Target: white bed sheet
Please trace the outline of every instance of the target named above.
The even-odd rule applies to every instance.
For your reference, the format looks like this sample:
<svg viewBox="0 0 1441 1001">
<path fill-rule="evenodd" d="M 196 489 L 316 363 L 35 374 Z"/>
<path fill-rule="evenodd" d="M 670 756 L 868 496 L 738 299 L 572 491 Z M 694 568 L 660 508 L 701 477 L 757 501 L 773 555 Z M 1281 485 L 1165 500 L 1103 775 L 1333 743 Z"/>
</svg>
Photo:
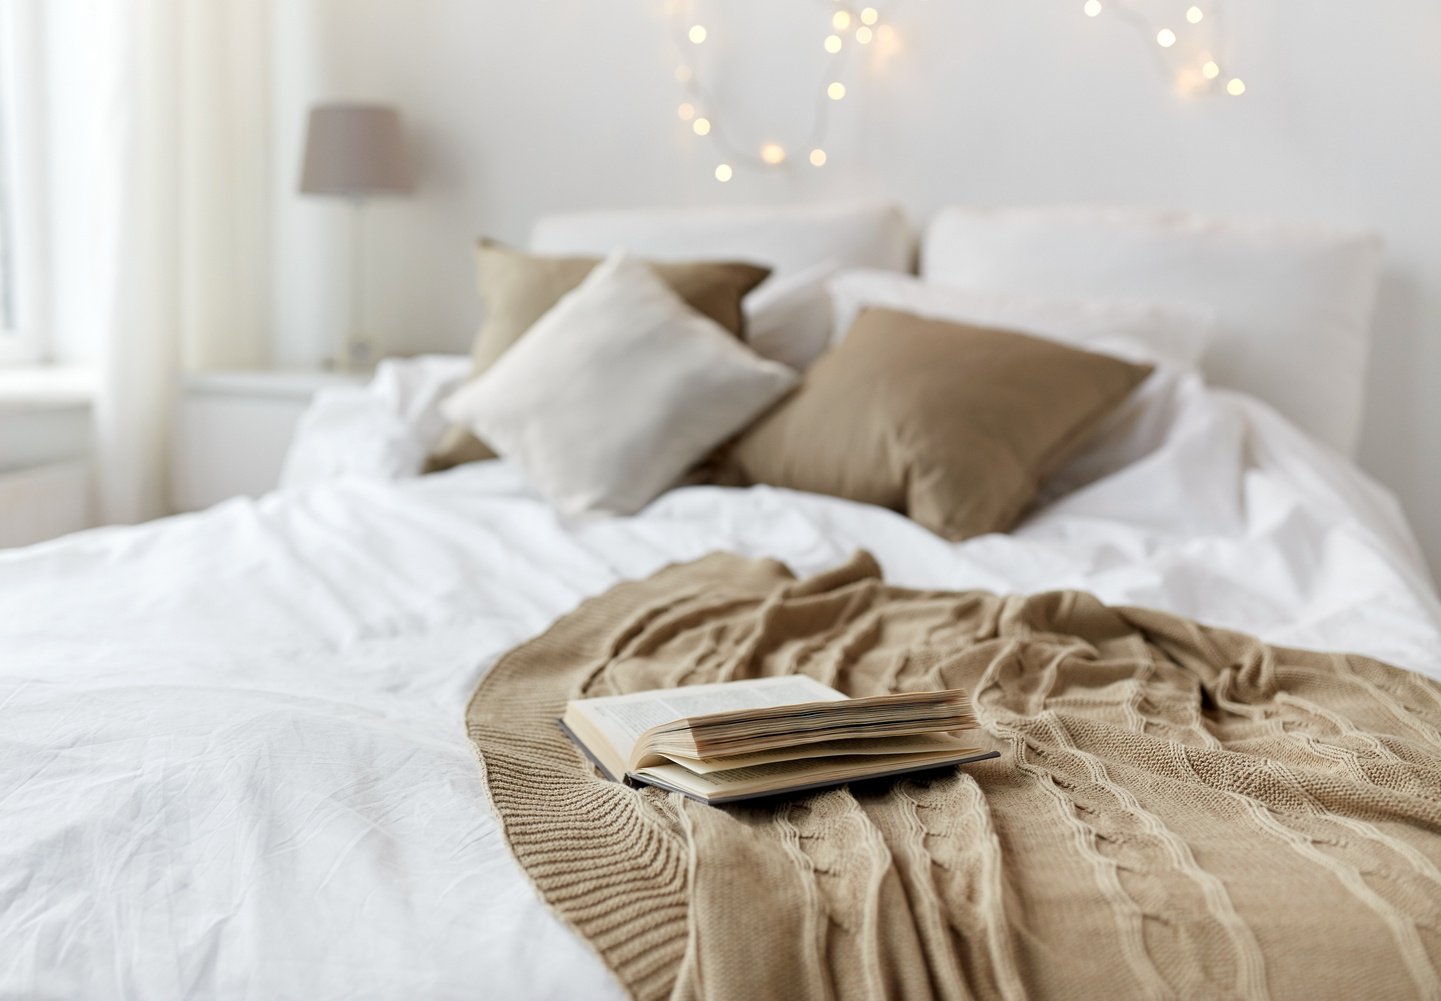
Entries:
<svg viewBox="0 0 1441 1001">
<path fill-rule="evenodd" d="M 620 992 L 588 948 L 544 908 L 504 847 L 461 723 L 467 695 L 496 656 L 611 584 L 719 549 L 779 557 L 804 574 L 835 564 L 860 545 L 876 553 L 894 583 L 1021 592 L 1085 587 L 1107 600 L 1161 607 L 1291 644 L 1358 650 L 1441 677 L 1441 612 L 1407 529 L 1388 496 L 1256 402 L 1205 389 L 1195 378 L 1158 374 L 1107 428 L 1104 440 L 1049 484 L 1057 499 L 1014 533 L 949 545 L 892 512 L 769 488 L 674 490 L 637 517 L 566 525 L 538 501 L 514 469 L 499 461 L 398 483 L 356 478 L 307 486 L 141 527 L 95 531 L 0 557 L 0 998 L 607 998 Z"/>
</svg>

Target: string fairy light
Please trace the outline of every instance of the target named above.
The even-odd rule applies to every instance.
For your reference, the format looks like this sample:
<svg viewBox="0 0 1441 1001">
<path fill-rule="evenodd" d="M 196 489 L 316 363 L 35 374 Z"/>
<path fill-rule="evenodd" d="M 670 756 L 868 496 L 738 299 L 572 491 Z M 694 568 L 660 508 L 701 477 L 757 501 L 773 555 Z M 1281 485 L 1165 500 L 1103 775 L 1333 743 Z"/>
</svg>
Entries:
<svg viewBox="0 0 1441 1001">
<path fill-rule="evenodd" d="M 695 0 L 667 0 L 679 60 L 673 76 L 686 92 L 676 109 L 678 118 L 695 136 L 706 139 L 718 153 L 712 173 L 719 183 L 729 182 L 742 167 L 772 170 L 803 162 L 820 169 L 831 160 L 826 145 L 831 108 L 845 100 L 851 91 L 837 70 L 854 48 L 876 44 L 881 60 L 900 49 L 894 26 L 884 21 L 877 6 L 852 7 L 847 0 L 826 1 L 821 47 L 828 56 L 807 138 L 790 149 L 799 151 L 794 158 L 782 143 L 767 140 L 751 147 L 737 140 L 735 131 L 718 120 L 717 99 L 700 78 L 694 56 L 710 37 L 710 28 L 699 18 L 681 16 L 695 7 Z M 1084 0 L 1079 9 L 1089 19 L 1113 18 L 1129 25 L 1149 41 L 1164 70 L 1184 92 L 1222 92 L 1235 98 L 1247 93 L 1245 81 L 1226 72 L 1223 39 L 1222 0 L 1210 0 L 1171 9 L 1174 20 L 1162 24 L 1143 12 L 1142 5 L 1153 6 L 1158 0 Z"/>
<path fill-rule="evenodd" d="M 852 41 L 858 46 L 868 46 L 877 41 L 882 59 L 898 50 L 900 44 L 893 27 L 883 21 L 877 6 L 852 7 L 844 0 L 826 0 L 821 47 L 828 56 L 811 123 L 803 141 L 790 148 L 802 151 L 793 158 L 784 144 L 770 139 L 750 148 L 737 140 L 736 130 L 721 120 L 714 93 L 707 88 L 695 63 L 696 51 L 711 35 L 711 27 L 693 15 L 694 3 L 684 4 L 670 0 L 669 7 L 679 61 L 674 76 L 685 92 L 676 109 L 677 117 L 717 152 L 712 174 L 717 182 L 728 183 L 740 168 L 754 168 L 768 171 L 790 167 L 798 161 L 813 168 L 822 168 L 831 160 L 826 145 L 832 108 L 846 99 L 851 89 L 840 77 Z"/>
<path fill-rule="evenodd" d="M 1223 47 L 1222 0 L 1209 0 L 1206 6 L 1191 3 L 1183 12 L 1184 25 L 1161 24 L 1143 13 L 1138 0 L 1085 0 L 1081 10 L 1089 18 L 1096 19 L 1107 13 L 1131 26 L 1144 38 L 1152 41 L 1164 71 L 1174 79 L 1181 90 L 1191 93 L 1213 92 L 1219 89 L 1230 96 L 1239 97 L 1247 91 L 1244 81 L 1236 76 L 1226 76 L 1223 72 L 1223 59 L 1218 54 Z"/>
</svg>

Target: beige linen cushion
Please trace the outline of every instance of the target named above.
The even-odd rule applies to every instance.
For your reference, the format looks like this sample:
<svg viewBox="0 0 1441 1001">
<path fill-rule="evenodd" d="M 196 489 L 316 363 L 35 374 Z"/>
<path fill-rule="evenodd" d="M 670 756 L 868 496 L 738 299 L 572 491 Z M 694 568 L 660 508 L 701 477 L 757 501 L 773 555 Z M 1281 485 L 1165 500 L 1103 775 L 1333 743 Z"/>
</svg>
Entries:
<svg viewBox="0 0 1441 1001">
<path fill-rule="evenodd" d="M 480 377 L 529 329 L 567 293 L 575 289 L 600 262 L 600 258 L 537 256 L 485 240 L 478 243 L 476 259 L 479 290 L 485 306 L 485 320 L 473 343 L 471 380 Z M 768 268 L 737 262 L 650 263 L 654 271 L 689 306 L 739 338 L 743 333 L 742 299 L 769 275 Z M 427 471 L 438 471 L 464 463 L 496 457 L 493 450 L 462 426 L 451 427 L 427 461 Z"/>
<path fill-rule="evenodd" d="M 1011 527 L 1033 498 L 1042 477 L 1066 457 L 1150 372 L 1151 368 L 1025 335 L 928 319 L 886 309 L 864 309 L 843 342 L 816 363 L 800 387 L 729 446 L 722 481 L 781 486 L 885 506 L 901 512 L 946 538 L 958 540 Z"/>
</svg>

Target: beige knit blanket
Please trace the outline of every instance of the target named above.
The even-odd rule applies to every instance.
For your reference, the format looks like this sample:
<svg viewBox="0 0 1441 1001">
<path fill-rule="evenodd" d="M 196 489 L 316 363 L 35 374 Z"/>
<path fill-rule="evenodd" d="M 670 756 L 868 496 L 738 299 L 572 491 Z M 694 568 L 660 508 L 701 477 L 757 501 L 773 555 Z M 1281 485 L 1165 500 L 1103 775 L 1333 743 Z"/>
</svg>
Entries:
<svg viewBox="0 0 1441 1001">
<path fill-rule="evenodd" d="M 914 591 L 887 586 L 867 554 L 840 569 L 799 583 L 779 564 L 720 554 L 612 589 L 505 656 L 477 689 L 466 718 L 512 850 L 549 905 L 588 941 L 637 999 L 1064 998 L 1438 998 L 1441 988 L 1441 685 L 1362 657 L 1286 650 L 1159 612 L 1105 606 L 1086 594 L 1065 592 L 1026 597 Z M 567 698 L 802 671 L 854 695 L 964 686 L 1002 758 L 928 779 L 860 784 L 763 806 L 712 808 L 654 789 L 633 789 L 601 779 L 555 725 Z"/>
</svg>

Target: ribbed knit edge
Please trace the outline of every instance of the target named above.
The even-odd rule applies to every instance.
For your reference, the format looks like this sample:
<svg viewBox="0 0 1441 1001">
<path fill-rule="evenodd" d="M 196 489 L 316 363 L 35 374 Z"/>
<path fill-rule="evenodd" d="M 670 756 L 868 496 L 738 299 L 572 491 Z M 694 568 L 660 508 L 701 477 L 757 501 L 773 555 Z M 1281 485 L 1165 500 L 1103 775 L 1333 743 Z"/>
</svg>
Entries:
<svg viewBox="0 0 1441 1001">
<path fill-rule="evenodd" d="M 632 996 L 643 1001 L 670 997 L 687 948 L 689 857 L 677 795 L 652 788 L 635 789 L 601 778 L 556 725 L 567 704 L 624 639 L 623 630 L 643 609 L 667 607 L 686 595 L 727 593 L 759 597 L 794 578 L 781 563 L 717 553 L 693 562 L 671 565 L 645 580 L 623 583 L 583 603 L 536 638 L 504 654 L 478 686 L 466 709 L 466 728 L 509 847 L 548 907 L 590 945 Z M 654 797 L 658 811 L 638 811 L 627 800 L 643 796 Z"/>
</svg>

